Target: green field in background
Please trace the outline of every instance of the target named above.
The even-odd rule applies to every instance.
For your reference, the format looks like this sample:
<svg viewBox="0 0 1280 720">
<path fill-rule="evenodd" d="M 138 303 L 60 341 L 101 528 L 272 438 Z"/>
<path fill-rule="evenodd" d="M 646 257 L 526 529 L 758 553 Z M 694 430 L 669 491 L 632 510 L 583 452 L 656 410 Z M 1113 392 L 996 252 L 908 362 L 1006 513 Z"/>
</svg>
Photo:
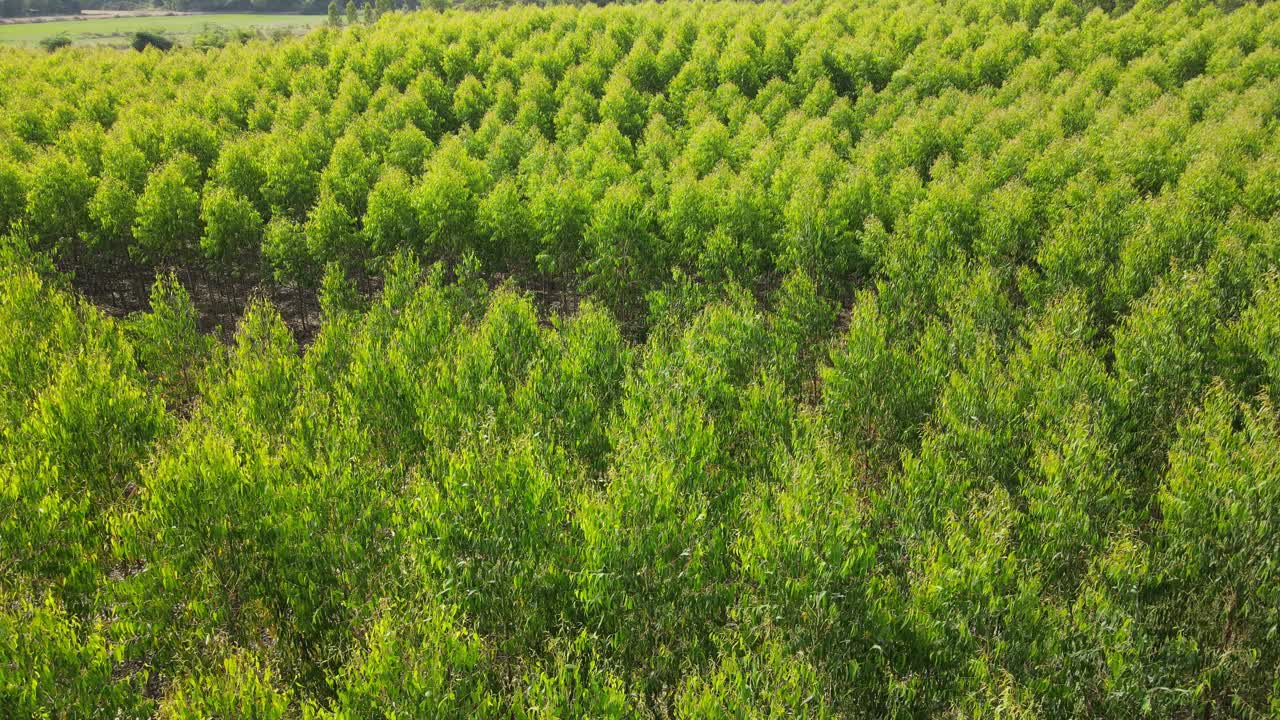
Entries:
<svg viewBox="0 0 1280 720">
<path fill-rule="evenodd" d="M 301 31 L 322 24 L 326 18 L 322 15 L 280 15 L 241 13 L 210 14 L 193 15 L 109 18 L 0 25 L 0 45 L 36 45 L 41 39 L 63 32 L 68 33 L 74 43 L 126 44 L 135 32 L 144 30 L 163 34 L 181 41 L 200 32 L 207 25 L 216 25 L 231 29 L 248 28 L 269 31 L 280 29 L 295 29 Z"/>
</svg>

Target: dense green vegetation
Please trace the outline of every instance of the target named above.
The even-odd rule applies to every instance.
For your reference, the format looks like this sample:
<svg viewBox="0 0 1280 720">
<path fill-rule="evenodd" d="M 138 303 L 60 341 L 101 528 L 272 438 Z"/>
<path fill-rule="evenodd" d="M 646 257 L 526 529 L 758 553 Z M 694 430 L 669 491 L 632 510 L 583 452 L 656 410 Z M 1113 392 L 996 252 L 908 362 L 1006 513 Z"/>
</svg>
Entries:
<svg viewBox="0 0 1280 720">
<path fill-rule="evenodd" d="M 1276 717 L 1280 697 L 1280 4 L 876 1 L 811 4 L 692 4 L 401 14 L 274 44 L 255 41 L 219 49 L 0 51 L 0 717 L 322 718 Z M 223 342 L 200 328 L 211 287 L 257 287 Z M 147 308 L 117 315 L 101 281 L 114 275 L 147 277 Z M 267 297 L 303 297 L 284 315 Z"/>
</svg>

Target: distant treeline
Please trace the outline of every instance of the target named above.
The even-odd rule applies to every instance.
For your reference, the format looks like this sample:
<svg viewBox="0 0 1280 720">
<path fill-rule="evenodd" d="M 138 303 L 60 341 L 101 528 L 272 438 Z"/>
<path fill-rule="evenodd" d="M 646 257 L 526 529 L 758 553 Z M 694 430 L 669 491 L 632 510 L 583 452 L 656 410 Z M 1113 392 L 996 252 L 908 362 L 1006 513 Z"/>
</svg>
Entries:
<svg viewBox="0 0 1280 720">
<path fill-rule="evenodd" d="M 297 12 L 307 14 L 324 14 L 328 7 L 328 0 L 158 0 L 154 2 L 130 2 L 126 0 L 0 0 L 0 17 L 11 17 L 76 14 L 84 10 L 109 9 L 140 9 L 159 8 L 180 11 L 196 11 Z M 398 8 L 417 9 L 421 6 L 443 9 L 452 6 L 476 9 L 525 4 L 553 4 L 537 2 L 522 2 L 518 0 L 394 0 L 393 5 Z M 338 0 L 339 9 L 345 8 L 344 2 L 353 2 L 360 6 L 373 0 Z M 591 4 L 608 4 L 607 0 L 602 0 Z M 572 2 L 554 4 L 586 4 Z"/>
<path fill-rule="evenodd" d="M 326 10 L 329 1 L 311 0 L 162 0 L 154 3 L 148 2 L 132 3 L 107 0 L 0 0 L 0 17 L 11 17 L 76 14 L 83 10 L 106 9 L 140 9 L 159 8 L 180 11 L 246 11 L 295 12 L 321 14 Z M 416 8 L 418 3 L 414 1 L 408 5 Z"/>
<path fill-rule="evenodd" d="M 18 17 L 26 15 L 54 15 L 79 13 L 82 8 L 81 0 L 0 0 L 0 17 Z"/>
<path fill-rule="evenodd" d="M 129 0 L 0 0 L 0 17 L 76 14 L 83 10 L 106 9 L 138 9 L 159 8 L 180 11 L 196 11 L 297 12 L 307 14 L 325 14 L 330 0 L 143 0 L 139 1 Z M 471 9 L 484 9 L 518 5 L 596 5 L 619 4 L 613 0 L 393 0 L 392 4 L 398 8 L 416 9 L 426 7 L 442 10 L 451 7 Z M 1071 4 L 1082 9 L 1099 8 L 1109 13 L 1124 12 L 1135 6 L 1135 0 L 1073 0 Z M 1207 4 L 1229 11 L 1246 3 L 1246 0 L 1216 0 Z M 340 12 L 347 2 L 353 2 L 358 6 L 375 3 L 371 0 L 337 0 Z"/>
<path fill-rule="evenodd" d="M 137 9 L 159 8 L 183 11 L 289 11 L 322 13 L 327 6 L 327 0 L 323 4 L 317 0 L 165 0 L 155 3 L 136 3 L 131 6 Z M 77 14 L 83 10 L 104 9 L 128 9 L 132 4 L 98 0 L 0 0 L 0 17 Z"/>
</svg>

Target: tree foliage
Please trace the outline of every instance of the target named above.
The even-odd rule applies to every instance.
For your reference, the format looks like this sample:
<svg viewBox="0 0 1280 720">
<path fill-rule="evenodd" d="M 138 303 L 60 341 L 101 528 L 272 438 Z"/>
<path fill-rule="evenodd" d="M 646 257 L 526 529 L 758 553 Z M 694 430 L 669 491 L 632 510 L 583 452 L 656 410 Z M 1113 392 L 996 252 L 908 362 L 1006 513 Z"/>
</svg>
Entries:
<svg viewBox="0 0 1280 720">
<path fill-rule="evenodd" d="M 330 5 L 332 27 L 286 41 L 137 53 L 95 48 L 0 53 L 0 466 L 0 716 L 145 718 L 634 717 L 671 718 L 1274 717 L 1280 705 L 1280 417 L 1280 122 L 1280 4 L 1152 0 L 1134 3 L 842 0 L 833 3 L 669 4 L 406 14 L 386 3 Z M 151 292 L 122 310 L 120 285 L 101 282 L 119 268 L 146 276 Z M 210 296 L 238 307 L 225 332 L 211 332 Z"/>
</svg>

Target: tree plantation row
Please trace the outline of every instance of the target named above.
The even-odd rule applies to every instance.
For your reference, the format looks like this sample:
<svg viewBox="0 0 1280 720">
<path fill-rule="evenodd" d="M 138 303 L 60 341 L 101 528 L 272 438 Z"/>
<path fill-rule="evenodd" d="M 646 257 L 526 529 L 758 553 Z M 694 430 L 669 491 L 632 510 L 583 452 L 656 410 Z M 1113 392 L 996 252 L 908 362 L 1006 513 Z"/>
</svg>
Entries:
<svg viewBox="0 0 1280 720">
<path fill-rule="evenodd" d="M 375 23 L 207 50 L 0 52 L 0 718 L 1059 718 L 1276 717 L 1280 698 L 1280 4 L 859 1 L 819 3 L 700 3 L 385 15 Z M 206 332 L 201 298 L 252 287 L 223 333 Z M 103 281 L 145 277 L 143 308 L 126 314 Z M 317 329 L 298 339 L 289 311 Z"/>
<path fill-rule="evenodd" d="M 328 261 L 339 261 L 349 273 L 374 273 L 401 248 L 448 260 L 473 252 L 489 272 L 592 295 L 627 321 L 643 313 L 645 293 L 670 283 L 674 269 L 703 284 L 768 285 L 795 268 L 809 272 L 824 295 L 844 299 L 878 279 L 921 316 L 935 309 L 934 287 L 961 268 L 990 268 L 1010 290 L 1039 304 L 1070 286 L 1083 290 L 1109 326 L 1178 261 L 1203 261 L 1217 234 L 1257 234 L 1280 202 L 1280 163 L 1272 147 L 1280 57 L 1276 5 L 1246 6 L 1232 13 L 1177 3 L 1110 16 L 1071 5 L 877 2 L 825 6 L 678 4 L 626 8 L 389 15 L 375 26 L 316 32 L 301 40 L 164 54 L 75 49 L 48 56 L 13 49 L 0 52 L 0 224 L 56 251 L 61 267 L 81 272 L 166 265 L 315 288 Z"/>
<path fill-rule="evenodd" d="M 844 331 L 832 333 L 834 310 L 803 273 L 789 276 L 763 312 L 743 291 L 730 291 L 687 315 L 674 308 L 643 345 L 629 345 L 608 312 L 589 302 L 569 317 L 540 318 L 528 296 L 465 276 L 451 283 L 406 256 L 391 265 L 382 294 L 366 306 L 335 271 L 325 276 L 323 329 L 303 354 L 269 304 L 252 303 L 228 347 L 199 334 L 189 297 L 170 275 L 156 282 L 149 310 L 117 322 L 59 288 L 9 251 L 0 288 L 3 463 L 4 610 L 0 613 L 0 696 L 11 717 L 569 717 L 1148 716 L 1198 712 L 1262 718 L 1277 708 L 1280 425 L 1267 389 L 1276 388 L 1280 282 L 1265 279 L 1237 318 L 1212 325 L 1222 290 L 1203 274 L 1160 289 L 1105 342 L 1092 333 L 1085 298 L 1068 292 L 1001 337 L 976 285 L 955 291 L 948 313 L 915 333 L 900 328 L 874 293 L 858 295 Z"/>
</svg>

